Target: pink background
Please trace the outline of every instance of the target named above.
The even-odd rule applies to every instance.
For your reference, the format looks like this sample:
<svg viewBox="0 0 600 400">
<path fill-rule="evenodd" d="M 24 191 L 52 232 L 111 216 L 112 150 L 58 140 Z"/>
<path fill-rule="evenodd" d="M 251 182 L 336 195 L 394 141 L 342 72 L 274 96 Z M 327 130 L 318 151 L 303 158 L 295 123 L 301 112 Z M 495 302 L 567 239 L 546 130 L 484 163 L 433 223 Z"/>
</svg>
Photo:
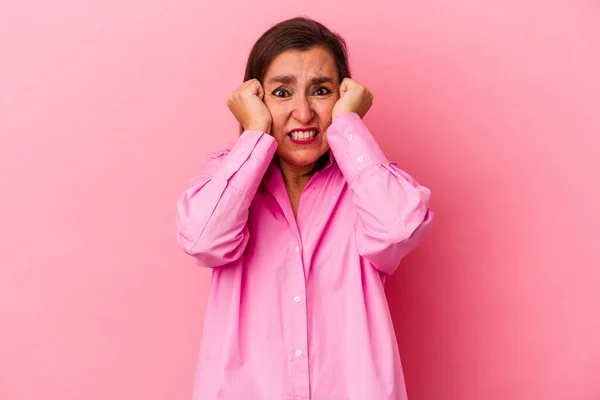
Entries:
<svg viewBox="0 0 600 400">
<path fill-rule="evenodd" d="M 238 127 L 225 105 L 226 96 L 239 85 L 250 44 L 272 23 L 299 14 L 311 15 L 343 34 L 349 43 L 354 77 L 375 92 L 375 105 L 366 120 L 387 154 L 434 192 L 431 206 L 437 214 L 434 232 L 389 281 L 388 291 L 411 400 L 600 400 L 600 246 L 598 242 L 600 178 L 600 5 L 593 1 L 412 1 L 347 3 L 342 1 L 245 1 L 241 2 L 108 0 L 87 1 L 59 0 L 52 2 L 5 2 L 0 9 L 0 326 L 0 400 L 190 399 L 210 272 L 199 269 L 176 247 L 174 229 L 175 204 L 188 178 L 201 171 L 205 153 L 234 142 Z"/>
</svg>

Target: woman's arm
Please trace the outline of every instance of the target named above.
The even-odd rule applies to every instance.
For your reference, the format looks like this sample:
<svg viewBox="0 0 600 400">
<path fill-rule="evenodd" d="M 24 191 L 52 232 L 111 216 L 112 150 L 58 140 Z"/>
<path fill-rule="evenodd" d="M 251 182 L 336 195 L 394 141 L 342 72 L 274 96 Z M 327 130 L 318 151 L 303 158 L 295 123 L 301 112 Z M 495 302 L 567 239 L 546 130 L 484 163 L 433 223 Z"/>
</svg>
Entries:
<svg viewBox="0 0 600 400">
<path fill-rule="evenodd" d="M 176 220 L 177 240 L 183 251 L 195 257 L 199 266 L 216 267 L 233 262 L 241 257 L 248 241 L 247 221 L 250 204 L 277 148 L 277 143 L 273 137 L 262 132 L 246 130 L 240 137 L 230 151 L 215 157 L 210 160 L 201 174 L 190 180 L 187 188 L 177 203 L 177 216 Z"/>
<path fill-rule="evenodd" d="M 410 252 L 420 243 L 431 228 L 433 213 L 428 208 L 430 190 L 420 185 L 409 175 L 401 170 L 393 163 L 389 162 L 358 114 L 351 111 L 335 116 L 326 134 L 329 145 L 334 156 L 353 193 L 353 199 L 358 215 L 355 232 L 359 253 L 373 264 L 377 269 L 386 274 L 391 274 L 397 267 L 401 259 Z"/>
</svg>

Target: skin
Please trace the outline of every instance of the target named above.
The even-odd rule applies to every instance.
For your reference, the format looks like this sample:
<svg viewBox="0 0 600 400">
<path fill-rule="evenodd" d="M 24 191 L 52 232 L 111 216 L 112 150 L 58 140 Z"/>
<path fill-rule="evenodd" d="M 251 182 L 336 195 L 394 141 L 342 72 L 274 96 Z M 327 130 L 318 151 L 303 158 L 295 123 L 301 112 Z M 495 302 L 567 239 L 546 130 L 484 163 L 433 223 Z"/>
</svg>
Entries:
<svg viewBox="0 0 600 400">
<path fill-rule="evenodd" d="M 268 133 L 276 139 L 278 146 L 274 160 L 280 168 L 295 216 L 296 215 L 301 194 L 315 172 L 318 159 L 329 149 L 325 133 L 334 116 L 349 112 L 356 112 L 362 119 L 372 105 L 373 97 L 369 90 L 355 80 L 346 77 L 340 84 L 334 59 L 330 52 L 320 46 L 305 51 L 293 50 L 282 52 L 272 61 L 267 70 L 262 84 L 256 79 L 248 80 L 229 96 L 227 103 L 230 110 L 245 130 L 254 130 Z M 312 128 L 318 131 L 316 140 L 309 144 L 296 144 L 292 142 L 289 133 L 297 128 Z"/>
</svg>

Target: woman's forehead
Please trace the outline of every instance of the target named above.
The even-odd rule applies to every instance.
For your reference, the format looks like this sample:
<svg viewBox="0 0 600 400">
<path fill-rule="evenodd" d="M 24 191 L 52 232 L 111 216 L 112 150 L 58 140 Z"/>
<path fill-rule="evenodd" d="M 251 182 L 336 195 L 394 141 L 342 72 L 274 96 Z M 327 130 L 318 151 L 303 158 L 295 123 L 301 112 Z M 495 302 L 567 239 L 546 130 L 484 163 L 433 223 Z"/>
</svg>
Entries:
<svg viewBox="0 0 600 400">
<path fill-rule="evenodd" d="M 306 80 L 313 80 L 316 78 L 328 78 L 337 81 L 337 68 L 333 57 L 330 52 L 325 49 L 319 47 L 306 50 L 288 50 L 281 53 L 272 61 L 267 70 L 264 78 L 264 82 L 278 81 L 281 83 L 293 83 Z M 281 82 L 283 77 L 287 82 Z"/>
</svg>

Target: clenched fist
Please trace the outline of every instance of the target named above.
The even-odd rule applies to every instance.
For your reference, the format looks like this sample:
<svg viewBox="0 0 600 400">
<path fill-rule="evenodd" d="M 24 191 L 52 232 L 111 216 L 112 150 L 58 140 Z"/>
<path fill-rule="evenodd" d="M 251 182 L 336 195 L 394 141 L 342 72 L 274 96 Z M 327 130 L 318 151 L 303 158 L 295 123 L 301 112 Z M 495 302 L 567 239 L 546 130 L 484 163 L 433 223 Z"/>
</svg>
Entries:
<svg viewBox="0 0 600 400">
<path fill-rule="evenodd" d="M 270 133 L 272 117 L 267 107 L 263 102 L 264 96 L 264 90 L 258 79 L 252 79 L 245 82 L 234 92 L 228 98 L 227 105 L 244 130 L 253 130 Z"/>
<path fill-rule="evenodd" d="M 369 90 L 358 82 L 349 78 L 344 78 L 339 87 L 339 93 L 340 97 L 334 106 L 332 112 L 332 116 L 340 115 L 346 112 L 356 112 L 362 119 L 373 104 L 373 95 Z"/>
</svg>

